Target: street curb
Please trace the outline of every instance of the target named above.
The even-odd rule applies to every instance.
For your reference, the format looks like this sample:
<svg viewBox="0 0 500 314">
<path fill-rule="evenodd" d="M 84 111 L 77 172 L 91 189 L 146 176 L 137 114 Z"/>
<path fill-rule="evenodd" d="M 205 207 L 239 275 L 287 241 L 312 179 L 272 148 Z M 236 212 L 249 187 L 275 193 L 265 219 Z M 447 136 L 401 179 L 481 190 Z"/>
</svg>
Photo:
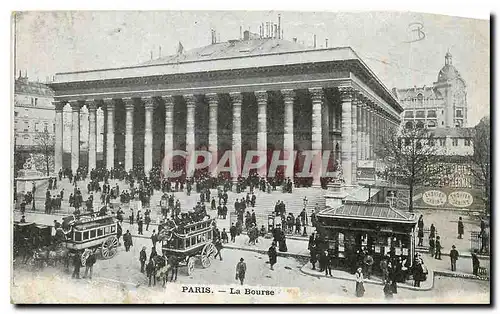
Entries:
<svg viewBox="0 0 500 314">
<path fill-rule="evenodd" d="M 431 281 L 430 287 L 415 287 L 407 285 L 401 285 L 398 282 L 398 288 L 417 291 L 429 291 L 433 289 L 434 283 L 434 272 L 431 270 L 429 270 L 428 279 L 426 279 Z M 332 276 L 328 277 L 325 275 L 318 274 L 316 273 L 312 273 L 310 269 L 306 268 L 309 264 L 305 264 L 300 270 L 302 273 L 319 278 L 324 277 L 324 278 L 335 279 L 345 280 L 352 281 L 356 281 L 355 278 L 348 277 Z M 369 279 L 365 279 L 364 283 L 374 284 L 378 285 L 383 286 L 382 282 Z"/>
<path fill-rule="evenodd" d="M 223 248 L 235 250 L 239 250 L 246 251 L 254 252 L 262 254 L 267 254 L 267 250 L 255 248 L 247 247 L 241 247 L 230 245 L 224 245 Z M 296 253 L 281 252 L 277 252 L 277 255 L 283 257 L 307 258 L 309 258 L 309 255 L 300 254 Z"/>
<path fill-rule="evenodd" d="M 484 281 L 488 281 L 491 279 L 489 278 L 476 276 L 472 274 L 458 273 L 446 271 L 436 270 L 435 273 L 438 276 L 447 277 L 458 278 L 474 280 Z"/>
<path fill-rule="evenodd" d="M 429 249 L 428 249 L 424 247 L 417 247 L 415 251 L 421 253 L 429 253 Z M 477 255 L 478 259 L 486 260 L 490 260 L 490 256 L 488 255 L 481 255 L 479 254 Z M 460 257 L 462 257 L 471 258 L 471 254 L 468 252 L 464 252 L 466 253 L 460 253 Z M 441 255 L 444 256 L 449 256 L 449 253 L 443 253 L 442 251 Z"/>
</svg>

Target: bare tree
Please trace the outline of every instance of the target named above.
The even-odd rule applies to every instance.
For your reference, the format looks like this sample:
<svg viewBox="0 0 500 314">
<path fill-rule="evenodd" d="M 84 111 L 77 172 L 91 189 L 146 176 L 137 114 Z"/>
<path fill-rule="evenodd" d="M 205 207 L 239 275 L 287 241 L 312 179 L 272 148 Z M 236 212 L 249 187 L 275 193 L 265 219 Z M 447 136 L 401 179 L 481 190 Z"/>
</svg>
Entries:
<svg viewBox="0 0 500 314">
<path fill-rule="evenodd" d="M 54 137 L 48 131 L 46 127 L 43 132 L 38 132 L 38 133 L 35 137 L 35 142 L 38 150 L 42 153 L 45 166 L 46 170 L 46 175 L 49 176 L 50 174 L 50 160 L 53 154 L 54 148 Z"/>
<path fill-rule="evenodd" d="M 471 171 L 478 185 L 482 186 L 484 195 L 483 199 L 485 204 L 485 209 L 489 214 L 490 208 L 491 175 L 491 132 L 490 117 L 485 117 L 474 127 L 473 143 L 474 153 L 469 157 Z"/>
<path fill-rule="evenodd" d="M 441 160 L 434 136 L 431 130 L 420 128 L 403 128 L 399 130 L 390 130 L 387 137 L 381 139 L 375 151 L 377 157 L 384 163 L 384 169 L 381 175 L 392 182 L 409 186 L 409 212 L 413 211 L 413 196 L 415 187 L 430 184 L 437 179 L 437 175 L 443 170 Z"/>
</svg>

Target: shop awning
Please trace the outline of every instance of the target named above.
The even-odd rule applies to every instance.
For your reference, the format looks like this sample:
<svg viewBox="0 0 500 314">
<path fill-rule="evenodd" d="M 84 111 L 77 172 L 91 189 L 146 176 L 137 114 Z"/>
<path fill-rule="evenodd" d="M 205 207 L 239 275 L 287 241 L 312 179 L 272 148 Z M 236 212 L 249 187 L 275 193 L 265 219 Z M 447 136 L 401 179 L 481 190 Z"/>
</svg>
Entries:
<svg viewBox="0 0 500 314">
<path fill-rule="evenodd" d="M 318 215 L 318 217 L 333 218 L 339 218 L 361 220 L 383 221 L 409 223 L 416 223 L 416 218 L 415 214 L 401 211 L 392 207 L 388 204 L 360 202 L 344 201 L 342 206 L 335 208 L 328 208 L 322 211 Z"/>
</svg>

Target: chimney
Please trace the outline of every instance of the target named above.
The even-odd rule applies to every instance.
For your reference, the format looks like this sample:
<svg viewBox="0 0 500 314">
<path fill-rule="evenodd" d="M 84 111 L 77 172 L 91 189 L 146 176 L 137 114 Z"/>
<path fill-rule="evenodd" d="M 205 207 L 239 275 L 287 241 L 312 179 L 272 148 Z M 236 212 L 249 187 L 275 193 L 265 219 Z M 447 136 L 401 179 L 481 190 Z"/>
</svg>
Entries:
<svg viewBox="0 0 500 314">
<path fill-rule="evenodd" d="M 314 34 L 313 43 L 313 47 L 316 48 L 316 34 Z"/>
<path fill-rule="evenodd" d="M 281 33 L 281 39 L 284 39 L 284 31 L 282 28 Z"/>
<path fill-rule="evenodd" d="M 282 39 L 281 35 L 280 37 L 281 31 L 281 18 L 279 13 L 278 15 L 278 39 Z"/>
<path fill-rule="evenodd" d="M 161 46 L 159 46 L 159 54 L 158 58 L 161 58 L 162 57 L 161 50 Z"/>
<path fill-rule="evenodd" d="M 278 25 L 276 24 L 274 24 L 274 38 L 278 38 Z"/>
<path fill-rule="evenodd" d="M 262 38 L 262 28 L 263 27 L 259 26 L 259 38 Z"/>
<path fill-rule="evenodd" d="M 153 60 L 153 52 L 151 49 L 150 54 L 150 59 Z"/>
<path fill-rule="evenodd" d="M 325 47 L 328 48 L 328 38 L 326 38 L 325 41 Z"/>
<path fill-rule="evenodd" d="M 294 44 L 295 43 L 297 43 L 297 38 L 295 36 L 293 39 Z"/>
<path fill-rule="evenodd" d="M 269 36 L 269 22 L 266 22 L 266 36 L 264 37 L 268 38 Z"/>
<path fill-rule="evenodd" d="M 242 38 L 242 26 L 240 26 L 240 41 Z"/>
</svg>

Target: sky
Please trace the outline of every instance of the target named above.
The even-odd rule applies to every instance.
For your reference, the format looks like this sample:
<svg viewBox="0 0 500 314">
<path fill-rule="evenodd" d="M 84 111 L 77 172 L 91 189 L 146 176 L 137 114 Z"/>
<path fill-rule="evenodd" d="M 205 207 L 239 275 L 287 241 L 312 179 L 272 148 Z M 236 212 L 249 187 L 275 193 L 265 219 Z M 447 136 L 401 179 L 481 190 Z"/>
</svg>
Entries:
<svg viewBox="0 0 500 314">
<path fill-rule="evenodd" d="M 152 50 L 154 59 L 158 57 L 160 45 L 163 56 L 174 54 L 180 41 L 186 50 L 210 44 L 211 38 L 210 30 L 215 29 L 221 41 L 240 38 L 240 28 L 257 33 L 261 22 L 271 21 L 277 23 L 279 13 L 285 40 L 295 37 L 306 46 L 313 46 L 313 36 L 317 35 L 317 47 L 324 47 L 328 37 L 328 47 L 351 46 L 389 89 L 432 85 L 444 63 L 444 56 L 448 50 L 453 56 L 453 65 L 457 68 L 467 85 L 469 112 L 468 126 L 473 126 L 484 116 L 489 114 L 490 98 L 490 25 L 488 20 L 484 20 L 405 12 L 350 12 L 234 11 L 82 11 L 77 12 L 61 11 L 25 12 L 17 14 L 15 26 L 16 66 L 17 71 L 27 72 L 30 79 L 44 81 L 59 72 L 84 70 L 135 65 L 149 60 Z M 420 23 L 423 40 L 414 41 L 420 36 L 413 30 L 418 26 L 411 23 Z"/>
</svg>

